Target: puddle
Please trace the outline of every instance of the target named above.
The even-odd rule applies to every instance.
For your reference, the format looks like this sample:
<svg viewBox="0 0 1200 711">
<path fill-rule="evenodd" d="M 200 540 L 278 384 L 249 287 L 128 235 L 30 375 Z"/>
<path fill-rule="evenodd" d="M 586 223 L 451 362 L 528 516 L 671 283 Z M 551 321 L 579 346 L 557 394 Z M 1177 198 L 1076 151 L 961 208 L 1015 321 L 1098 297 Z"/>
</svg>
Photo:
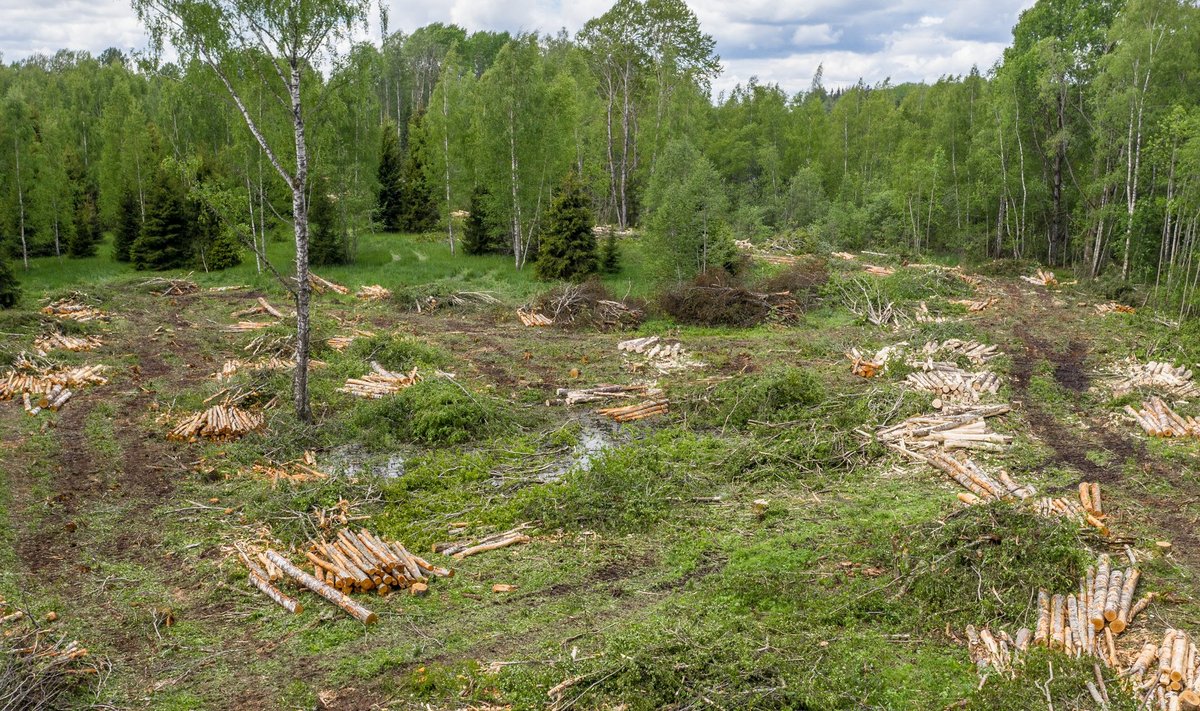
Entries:
<svg viewBox="0 0 1200 711">
<path fill-rule="evenodd" d="M 566 454 L 558 464 L 538 473 L 537 477 L 540 482 L 547 483 L 557 481 L 563 476 L 573 471 L 589 472 L 593 462 L 606 451 L 617 443 L 619 428 L 618 424 L 587 418 L 579 418 L 580 428 L 578 443 L 570 453 Z"/>
</svg>

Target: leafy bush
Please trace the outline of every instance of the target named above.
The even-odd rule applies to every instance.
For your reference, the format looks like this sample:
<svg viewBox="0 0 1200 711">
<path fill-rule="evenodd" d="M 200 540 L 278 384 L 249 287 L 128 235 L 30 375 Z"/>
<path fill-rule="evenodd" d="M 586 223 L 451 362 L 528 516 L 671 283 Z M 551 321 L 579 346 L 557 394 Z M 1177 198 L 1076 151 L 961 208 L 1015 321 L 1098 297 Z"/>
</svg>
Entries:
<svg viewBox="0 0 1200 711">
<path fill-rule="evenodd" d="M 443 379 L 422 381 L 392 396 L 373 401 L 361 406 L 355 411 L 352 422 L 364 431 L 367 445 L 377 448 L 390 446 L 395 440 L 432 445 L 448 445 L 464 443 L 501 431 L 511 424 L 511 419 L 504 405 L 485 396 L 472 394 Z"/>
</svg>

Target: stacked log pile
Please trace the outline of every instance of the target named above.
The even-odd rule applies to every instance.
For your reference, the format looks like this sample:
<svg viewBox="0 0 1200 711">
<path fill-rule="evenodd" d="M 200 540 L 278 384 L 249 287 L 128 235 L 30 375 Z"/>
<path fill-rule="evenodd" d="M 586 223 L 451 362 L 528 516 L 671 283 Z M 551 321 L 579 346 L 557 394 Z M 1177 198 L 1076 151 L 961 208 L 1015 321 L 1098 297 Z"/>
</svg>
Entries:
<svg viewBox="0 0 1200 711">
<path fill-rule="evenodd" d="M 909 373 L 905 382 L 914 388 L 934 393 L 941 400 L 948 402 L 962 402 L 971 403 L 978 402 L 983 394 L 996 394 L 1000 386 L 999 377 L 989 371 L 969 372 L 949 363 L 942 363 L 929 360 L 920 364 L 921 371 Z"/>
<path fill-rule="evenodd" d="M 995 345 L 985 345 L 973 340 L 965 341 L 958 339 L 948 339 L 942 342 L 934 341 L 929 341 L 922 348 L 921 353 L 928 358 L 941 353 L 956 357 L 966 357 L 972 364 L 981 365 L 1001 355 Z"/>
<path fill-rule="evenodd" d="M 1133 663 L 1124 673 L 1136 690 L 1143 694 L 1142 708 L 1153 706 L 1163 711 L 1195 711 L 1200 708 L 1200 659 L 1196 644 L 1185 631 L 1177 629 L 1166 629 L 1161 643 L 1146 642 Z"/>
<path fill-rule="evenodd" d="M 42 308 L 41 313 L 62 319 L 80 322 L 88 322 L 98 320 L 108 320 L 109 316 L 103 311 L 69 298 L 58 300 Z"/>
<path fill-rule="evenodd" d="M 372 337 L 376 334 L 370 331 L 358 329 L 354 329 L 350 335 L 346 336 L 337 336 L 329 338 L 326 342 L 329 347 L 335 351 L 342 352 L 347 348 L 358 338 L 367 338 Z"/>
<path fill-rule="evenodd" d="M 1119 366 L 1109 374 L 1108 384 L 1115 396 L 1120 397 L 1140 388 L 1157 389 L 1180 399 L 1190 398 L 1200 394 L 1200 390 L 1194 384 L 1192 371 L 1184 366 L 1175 366 L 1171 363 L 1154 361 L 1142 364 L 1131 359 L 1123 366 Z"/>
<path fill-rule="evenodd" d="M 344 594 L 373 591 L 382 596 L 394 590 L 410 589 L 415 594 L 425 593 L 430 577 L 453 577 L 453 570 L 436 566 L 409 551 L 397 541 L 389 542 L 373 535 L 365 527 L 356 532 L 351 529 L 340 529 L 330 542 L 313 541 L 304 556 L 313 566 L 313 577 Z"/>
<path fill-rule="evenodd" d="M 858 258 L 856 256 L 850 253 L 846 252 L 832 252 L 830 255 L 836 258 L 847 261 L 854 261 Z"/>
<path fill-rule="evenodd" d="M 379 399 L 398 392 L 417 383 L 420 379 L 416 366 L 407 374 L 394 372 L 384 368 L 376 362 L 372 361 L 370 365 L 372 372 L 361 378 L 349 378 L 339 391 L 348 393 L 360 397 L 371 399 Z"/>
<path fill-rule="evenodd" d="M 225 441 L 237 439 L 247 434 L 262 430 L 265 425 L 265 418 L 262 413 L 256 413 L 241 408 L 227 401 L 213 406 L 206 410 L 187 417 L 170 431 L 167 436 L 168 440 L 194 442 L 202 438 L 218 441 Z"/>
<path fill-rule="evenodd" d="M 96 336 L 89 336 L 81 337 L 66 335 L 56 331 L 49 334 L 37 337 L 34 342 L 35 352 L 42 357 L 52 350 L 65 350 L 75 352 L 80 352 L 93 350 L 103 345 L 103 340 Z"/>
<path fill-rule="evenodd" d="M 666 374 L 687 368 L 698 367 L 703 364 L 690 357 L 680 342 L 676 341 L 671 343 L 662 340 L 657 336 L 650 336 L 622 341 L 618 343 L 618 351 L 627 354 L 635 354 L 645 356 L 645 365 L 653 368 L 662 374 Z M 632 368 L 632 370 L 641 370 L 641 365 Z"/>
<path fill-rule="evenodd" d="M 252 474 L 257 477 L 270 480 L 273 488 L 277 487 L 280 481 L 285 481 L 291 483 L 301 483 L 316 480 L 327 479 L 329 475 L 325 472 L 317 468 L 317 463 L 315 455 L 312 451 L 305 451 L 301 459 L 281 464 L 254 464 L 251 469 Z"/>
<path fill-rule="evenodd" d="M 244 333 L 263 329 L 275 325 L 271 322 L 239 321 L 240 322 L 225 327 L 223 331 L 230 333 Z"/>
<path fill-rule="evenodd" d="M 1155 397 L 1150 400 L 1143 402 L 1141 411 L 1137 410 L 1131 406 L 1126 405 L 1125 410 L 1142 428 L 1148 434 L 1155 437 L 1200 437 L 1200 423 L 1192 416 L 1181 416 L 1173 410 L 1159 397 Z"/>
<path fill-rule="evenodd" d="M 521 532 L 531 527 L 532 523 L 525 523 L 502 533 L 493 534 L 477 540 L 434 544 L 433 552 L 449 556 L 457 560 L 481 553 L 516 545 L 526 544 L 532 541 L 531 537 Z"/>
<path fill-rule="evenodd" d="M 950 302 L 955 304 L 965 306 L 970 313 L 980 312 L 994 305 L 999 302 L 999 297 L 990 297 L 979 300 L 964 299 L 954 300 Z"/>
<path fill-rule="evenodd" d="M 906 343 L 901 343 L 891 346 L 887 346 L 876 352 L 874 356 L 867 358 L 857 347 L 853 348 L 844 355 L 852 362 L 852 373 L 861 377 L 868 378 L 875 377 L 886 370 L 888 362 L 900 353 Z"/>
<path fill-rule="evenodd" d="M 1039 268 L 1034 276 L 1021 276 L 1021 279 L 1032 284 L 1049 287 L 1058 286 L 1058 281 L 1052 272 Z"/>
<path fill-rule="evenodd" d="M 516 313 L 518 317 L 525 326 L 530 327 L 547 327 L 553 325 L 554 321 L 546 316 L 534 310 L 518 309 Z"/>
<path fill-rule="evenodd" d="M 1097 315 L 1105 315 L 1111 313 L 1123 313 L 1132 314 L 1137 312 L 1134 307 L 1114 302 L 1096 304 L 1094 308 Z"/>
<path fill-rule="evenodd" d="M 990 451 L 1001 451 L 1012 442 L 1012 437 L 991 432 L 987 427 L 986 418 L 1010 412 L 1011 408 L 1007 403 L 989 406 L 945 407 L 939 414 L 912 417 L 898 424 L 881 428 L 875 434 L 880 442 L 898 444 L 907 449 L 980 449 Z"/>
<path fill-rule="evenodd" d="M 10 370 L 0 381 L 0 401 L 19 397 L 27 413 L 34 416 L 47 409 L 57 411 L 73 397 L 75 389 L 87 386 L 107 384 L 108 380 L 101 374 L 106 368 L 102 365 L 96 365 L 76 367 L 50 367 L 38 368 L 27 365 Z"/>
<path fill-rule="evenodd" d="M 1042 497 L 1035 502 L 1035 508 L 1038 514 L 1048 518 L 1059 517 L 1075 521 L 1082 525 L 1086 524 L 1093 527 L 1103 536 L 1109 536 L 1109 530 L 1104 520 L 1105 515 L 1102 509 L 1100 486 L 1098 482 L 1080 482 L 1078 500 L 1066 497 Z"/>
<path fill-rule="evenodd" d="M 368 285 L 361 287 L 355 295 L 358 298 L 370 301 L 382 301 L 388 299 L 392 296 L 392 292 L 381 285 Z"/>
<path fill-rule="evenodd" d="M 669 410 L 669 401 L 665 399 L 651 399 L 632 405 L 620 407 L 602 408 L 595 410 L 596 413 L 607 417 L 619 423 L 635 421 L 662 414 L 667 414 Z"/>
<path fill-rule="evenodd" d="M 234 313 L 231 317 L 240 319 L 246 316 L 261 314 L 266 314 L 278 319 L 282 319 L 286 318 L 284 314 L 271 304 L 263 297 L 258 297 L 254 306 L 248 308 Z"/>
<path fill-rule="evenodd" d="M 631 399 L 637 397 L 645 397 L 652 394 L 661 394 L 661 390 L 645 384 L 623 385 L 602 384 L 588 388 L 580 389 L 573 389 L 559 388 L 556 394 L 564 399 L 564 404 L 569 406 L 577 404 L 595 402 L 612 399 Z"/>
<path fill-rule="evenodd" d="M 349 288 L 329 281 L 320 277 L 314 273 L 309 272 L 309 282 L 315 292 L 321 294 L 330 291 L 344 295 L 349 293 Z"/>
</svg>

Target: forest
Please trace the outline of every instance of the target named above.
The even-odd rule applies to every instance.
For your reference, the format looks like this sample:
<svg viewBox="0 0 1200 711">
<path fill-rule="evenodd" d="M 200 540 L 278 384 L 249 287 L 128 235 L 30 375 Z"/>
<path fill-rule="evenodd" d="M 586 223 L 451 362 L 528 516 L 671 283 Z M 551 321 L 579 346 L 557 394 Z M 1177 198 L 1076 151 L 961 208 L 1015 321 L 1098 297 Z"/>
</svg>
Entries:
<svg viewBox="0 0 1200 711">
<path fill-rule="evenodd" d="M 658 230 L 655 179 L 683 185 L 712 212 L 714 235 L 753 241 L 781 237 L 838 249 L 864 248 L 973 258 L 1025 258 L 1070 268 L 1082 278 L 1153 283 L 1155 297 L 1189 314 L 1199 261 L 1193 259 L 1200 202 L 1197 191 L 1200 40 L 1193 3 L 1166 0 L 1041 2 L 1023 14 L 1000 62 L 934 83 L 893 85 L 887 80 L 826 89 L 818 69 L 809 90 L 794 95 L 754 81 L 714 97 L 709 83 L 721 70 L 714 43 L 681 0 L 623 0 L 575 33 L 510 35 L 435 24 L 408 33 L 383 31 L 382 42 L 359 42 L 333 60 L 303 69 L 313 191 L 331 199 L 328 259 L 352 259 L 356 236 L 374 229 L 444 232 L 455 243 L 454 214 L 476 204 L 487 217 L 487 249 L 508 252 L 518 269 L 537 252 L 553 191 L 568 173 L 577 173 L 598 223 Z M 0 67 L 4 120 L 0 126 L 0 224 L 6 249 L 18 262 L 34 255 L 90 255 L 104 233 L 117 234 L 114 256 L 146 268 L 183 265 L 215 270 L 230 262 L 229 232 L 262 240 L 290 215 L 291 200 L 215 74 L 200 56 L 180 64 L 109 49 L 97 57 L 66 50 Z M 157 200 L 151 186 L 168 187 L 186 202 L 200 183 L 224 208 L 209 205 L 186 244 L 160 260 L 127 252 Z M 249 51 L 223 58 L 249 112 L 265 129 L 288 135 L 287 108 L 260 79 L 271 59 Z M 420 203 L 409 215 L 388 209 L 379 196 L 391 192 L 397 204 Z"/>
</svg>

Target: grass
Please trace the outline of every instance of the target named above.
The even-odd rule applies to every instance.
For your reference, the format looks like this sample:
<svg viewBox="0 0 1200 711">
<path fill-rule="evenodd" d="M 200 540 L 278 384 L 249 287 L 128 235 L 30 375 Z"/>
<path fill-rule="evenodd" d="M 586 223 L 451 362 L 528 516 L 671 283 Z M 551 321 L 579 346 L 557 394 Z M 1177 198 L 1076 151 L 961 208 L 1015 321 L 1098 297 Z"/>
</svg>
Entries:
<svg viewBox="0 0 1200 711">
<path fill-rule="evenodd" d="M 445 244 L 410 235 L 367 235 L 354 265 L 316 271 L 351 288 L 379 282 L 398 296 L 380 304 L 327 293 L 316 298 L 316 355 L 327 364 L 310 376 L 316 424 L 300 424 L 286 406 L 270 410 L 268 432 L 232 442 L 167 445 L 161 439 L 172 417 L 196 410 L 227 386 L 255 390 L 255 403 L 290 396 L 287 373 L 240 374 L 227 384 L 210 378 L 253 337 L 219 330 L 261 291 L 281 306 L 283 291 L 249 262 L 225 273 L 192 275 L 201 285 L 247 284 L 254 290 L 163 299 L 137 285 L 148 276 L 106 259 L 37 261 L 23 279 L 27 298 L 19 311 L 0 314 L 12 355 L 48 325 L 34 313 L 39 298 L 78 289 L 100 299 L 115 321 L 73 328 L 103 335 L 109 345 L 93 354 L 54 354 L 60 361 L 108 363 L 114 384 L 102 394 L 86 389 L 62 412 L 35 420 L 11 405 L 1 408 L 0 505 L 0 597 L 63 616 L 56 626 L 113 663 L 100 703 L 159 708 L 365 708 L 377 703 L 397 708 L 545 708 L 550 688 L 573 679 L 558 699 L 560 708 L 1025 708 L 1044 704 L 1043 681 L 1056 708 L 1086 708 L 1090 664 L 1036 650 L 1013 681 L 993 675 L 982 685 L 961 641 L 966 625 L 1028 626 L 1034 589 L 1069 590 L 1100 545 L 1080 532 L 1005 504 L 963 509 L 943 476 L 902 462 L 860 433 L 928 409 L 929 397 L 902 390 L 903 367 L 871 382 L 850 376 L 845 350 L 953 337 L 1001 343 L 1010 353 L 992 366 L 1009 373 L 1019 357 L 1033 358 L 1029 386 L 1012 397 L 1036 398 L 1049 417 L 1080 432 L 1123 426 L 1106 420 L 1122 404 L 1062 387 L 1054 377 L 1057 352 L 1022 354 L 1018 327 L 1035 328 L 1043 340 L 1079 338 L 1094 343 L 1088 366 L 1133 353 L 1185 352 L 1149 318 L 1079 322 L 1079 309 L 1043 305 L 1035 321 L 1006 306 L 954 323 L 875 329 L 848 313 L 832 285 L 794 327 L 682 327 L 653 312 L 635 333 L 676 337 L 706 365 L 677 373 L 635 372 L 614 345 L 625 334 L 521 327 L 511 312 L 551 287 L 513 269 L 507 258 L 451 256 Z M 291 617 L 250 589 L 230 544 L 267 540 L 296 549 L 337 527 L 320 524 L 339 513 L 419 552 L 450 538 L 475 538 L 533 520 L 535 542 L 455 562 L 456 576 L 434 581 L 428 598 L 359 596 L 382 620 L 368 629 L 305 593 L 306 613 Z M 1121 474 L 1105 487 L 1115 530 L 1148 540 L 1186 535 L 1171 522 L 1198 515 L 1195 503 L 1153 507 L 1150 502 L 1188 502 L 1200 490 L 1193 442 L 1154 442 L 1125 461 L 1094 437 L 1086 447 L 1089 460 Z M 551 402 L 561 386 L 651 380 L 672 400 L 670 416 L 619 426 Z M 1019 405 L 993 426 L 1018 436 L 1012 452 L 982 460 L 1057 496 L 1075 484 L 1079 473 L 1061 462 Z M 1194 559 L 1155 557 L 1144 564 L 1144 586 L 1171 595 L 1151 608 L 1146 625 L 1197 615 Z M 940 308 L 970 293 L 960 281 L 938 271 L 900 269 L 873 287 L 907 313 L 922 300 Z M 397 371 L 416 367 L 426 381 L 384 401 L 363 401 L 337 391 L 346 378 L 363 375 L 372 360 Z M 330 479 L 274 486 L 250 473 L 251 464 L 291 460 L 312 449 Z M 62 442 L 78 436 L 104 486 L 95 491 L 63 491 Z M 653 298 L 636 239 L 623 243 L 622 273 L 604 281 L 613 294 Z M 414 312 L 413 299 L 465 290 L 494 292 L 501 306 Z M 132 480 L 126 462 L 148 447 L 167 479 L 162 490 Z M 596 431 L 606 444 L 586 469 L 568 467 L 582 441 Z M 376 332 L 338 353 L 322 342 L 354 327 Z M 28 558 L 30 539 L 49 555 L 43 567 Z M 1145 467 L 1157 464 L 1185 472 L 1168 481 Z M 272 261 L 287 264 L 290 246 L 272 242 Z M 1114 709 L 1129 705 L 1111 679 Z M 492 593 L 496 583 L 517 585 L 513 593 Z M 78 408 L 78 428 L 63 419 Z"/>
</svg>

